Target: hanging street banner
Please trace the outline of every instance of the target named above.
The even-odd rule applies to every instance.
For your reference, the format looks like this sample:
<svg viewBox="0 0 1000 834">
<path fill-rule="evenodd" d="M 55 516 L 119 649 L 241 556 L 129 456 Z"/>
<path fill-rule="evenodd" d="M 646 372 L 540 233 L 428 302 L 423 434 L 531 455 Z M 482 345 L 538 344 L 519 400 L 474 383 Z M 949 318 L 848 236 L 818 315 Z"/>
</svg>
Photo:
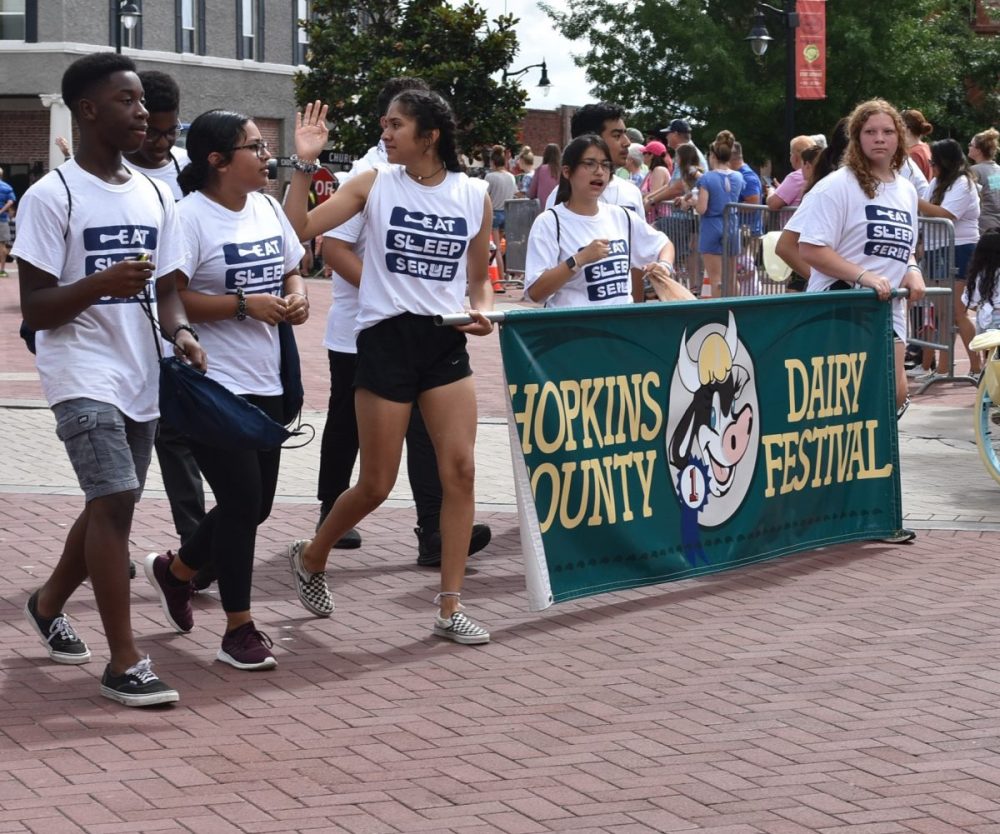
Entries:
<svg viewBox="0 0 1000 834">
<path fill-rule="evenodd" d="M 798 0 L 797 8 L 799 19 L 799 24 L 795 31 L 796 44 L 795 61 L 796 98 L 804 100 L 817 99 L 825 99 L 826 65 L 826 24 L 825 20 L 826 0 Z"/>
<path fill-rule="evenodd" d="M 508 421 L 531 610 L 578 597 L 692 577 L 830 544 L 884 537 L 901 528 L 902 515 L 895 413 L 890 306 L 866 290 L 565 310 L 508 311 L 500 339 L 508 394 Z"/>
</svg>

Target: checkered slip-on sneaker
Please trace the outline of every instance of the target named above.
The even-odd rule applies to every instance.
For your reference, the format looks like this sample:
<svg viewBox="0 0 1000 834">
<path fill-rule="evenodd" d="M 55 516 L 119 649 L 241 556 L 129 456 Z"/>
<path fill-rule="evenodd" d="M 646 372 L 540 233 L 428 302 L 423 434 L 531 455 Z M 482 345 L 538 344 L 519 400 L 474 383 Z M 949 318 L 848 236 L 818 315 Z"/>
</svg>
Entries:
<svg viewBox="0 0 1000 834">
<path fill-rule="evenodd" d="M 457 611 L 448 618 L 436 617 L 433 629 L 433 634 L 453 641 L 460 644 L 472 645 L 490 643 L 490 634 L 486 629 L 469 619 L 463 611 Z"/>
<path fill-rule="evenodd" d="M 881 542 L 889 544 L 903 544 L 911 542 L 916 538 L 916 533 L 912 530 L 905 528 L 901 528 L 891 535 L 880 539 Z"/>
<path fill-rule="evenodd" d="M 328 617 L 333 613 L 335 606 L 327 584 L 325 571 L 313 573 L 305 569 L 302 563 L 302 553 L 310 540 L 297 540 L 288 547 L 287 554 L 298 597 L 303 606 L 312 613 L 320 617 Z"/>
</svg>

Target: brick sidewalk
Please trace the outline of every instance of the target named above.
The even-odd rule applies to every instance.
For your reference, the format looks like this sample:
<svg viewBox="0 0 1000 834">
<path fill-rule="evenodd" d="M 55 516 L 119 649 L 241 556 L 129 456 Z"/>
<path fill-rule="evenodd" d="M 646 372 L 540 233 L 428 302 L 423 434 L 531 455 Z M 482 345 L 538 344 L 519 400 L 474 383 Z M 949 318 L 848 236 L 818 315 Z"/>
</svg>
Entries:
<svg viewBox="0 0 1000 834">
<path fill-rule="evenodd" d="M 708 577 L 565 603 L 540 614 L 527 612 L 516 515 L 482 511 L 495 540 L 474 563 L 466 588 L 469 607 L 494 633 L 487 647 L 458 647 L 429 636 L 436 573 L 414 566 L 413 511 L 402 501 L 365 519 L 363 550 L 338 553 L 331 563 L 337 610 L 330 620 L 311 619 L 296 601 L 281 550 L 313 527 L 316 505 L 290 488 L 260 533 L 255 576 L 255 619 L 275 640 L 278 669 L 244 674 L 215 661 L 223 619 L 214 594 L 196 601 L 196 629 L 183 637 L 167 629 L 152 591 L 141 577 L 133 585 L 133 619 L 141 645 L 182 695 L 178 707 L 144 711 L 122 708 L 96 695 L 106 652 L 91 594 L 84 588 L 68 611 L 96 655 L 86 667 L 52 665 L 20 614 L 27 594 L 52 567 L 67 526 L 82 504 L 55 480 L 54 494 L 0 491 L 0 753 L 0 832 L 439 832 L 614 832 L 695 831 L 722 834 L 837 832 L 946 834 L 1000 832 L 1000 711 L 991 703 L 1000 691 L 1000 591 L 992 532 L 929 530 L 907 547 L 852 543 Z M 0 282 L 0 400 L 38 399 L 37 378 L 11 328 L 17 318 L 11 282 Z M 61 477 L 50 448 L 31 432 L 5 440 L 2 483 L 13 484 L 22 461 L 27 481 Z M 149 497 L 141 503 L 133 533 L 133 557 L 172 545 L 167 502 Z M 503 416 L 503 390 L 495 365 L 495 343 L 473 341 L 483 419 Z M 910 410 L 913 439 L 952 413 L 963 415 L 972 390 L 939 385 L 937 408 Z M 304 350 L 309 408 L 322 409 L 326 371 L 322 351 Z M 963 468 L 952 466 L 953 490 L 993 496 Z M 301 341 L 314 345 L 323 317 L 315 315 Z M 2 425 L 34 425 L 23 413 Z"/>
</svg>

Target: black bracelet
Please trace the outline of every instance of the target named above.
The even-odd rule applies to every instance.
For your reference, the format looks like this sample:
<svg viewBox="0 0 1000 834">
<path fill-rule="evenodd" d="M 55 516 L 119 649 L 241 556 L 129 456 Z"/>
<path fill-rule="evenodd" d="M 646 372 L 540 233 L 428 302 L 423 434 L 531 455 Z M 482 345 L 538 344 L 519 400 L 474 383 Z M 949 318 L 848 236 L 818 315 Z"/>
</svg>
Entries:
<svg viewBox="0 0 1000 834">
<path fill-rule="evenodd" d="M 244 290 L 241 288 L 236 288 L 237 306 L 236 318 L 239 322 L 245 320 L 247 316 L 247 304 Z"/>
<path fill-rule="evenodd" d="M 200 341 L 198 333 L 193 326 L 187 323 L 182 323 L 176 327 L 170 340 L 171 342 L 175 343 L 178 333 L 183 330 L 190 333 L 196 341 Z"/>
</svg>

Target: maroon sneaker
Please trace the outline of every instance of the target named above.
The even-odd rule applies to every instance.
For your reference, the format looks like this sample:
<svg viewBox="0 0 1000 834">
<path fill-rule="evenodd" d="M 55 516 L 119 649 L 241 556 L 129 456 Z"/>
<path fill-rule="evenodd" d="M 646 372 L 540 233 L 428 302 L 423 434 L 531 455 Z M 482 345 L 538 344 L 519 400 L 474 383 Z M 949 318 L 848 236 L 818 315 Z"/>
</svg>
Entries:
<svg viewBox="0 0 1000 834">
<path fill-rule="evenodd" d="M 276 668 L 277 663 L 270 650 L 274 643 L 267 635 L 257 630 L 252 621 L 224 634 L 222 645 L 217 655 L 217 659 L 240 670 L 260 670 Z"/>
<path fill-rule="evenodd" d="M 169 551 L 165 554 L 150 553 L 144 561 L 144 571 L 148 580 L 158 594 L 162 609 L 170 625 L 179 633 L 189 633 L 193 627 L 193 613 L 191 602 L 193 590 L 190 582 L 182 583 L 170 574 L 170 564 L 176 556 Z"/>
</svg>

